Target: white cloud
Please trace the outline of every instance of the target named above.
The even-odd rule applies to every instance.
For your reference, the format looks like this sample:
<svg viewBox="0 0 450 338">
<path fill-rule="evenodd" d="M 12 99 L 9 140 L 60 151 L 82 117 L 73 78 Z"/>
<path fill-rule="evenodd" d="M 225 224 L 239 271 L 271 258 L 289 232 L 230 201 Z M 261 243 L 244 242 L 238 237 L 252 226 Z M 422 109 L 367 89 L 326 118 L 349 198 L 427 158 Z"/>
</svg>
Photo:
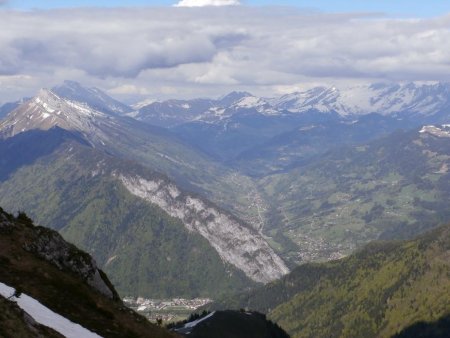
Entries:
<svg viewBox="0 0 450 338">
<path fill-rule="evenodd" d="M 216 96 L 235 89 L 266 95 L 273 91 L 320 83 L 336 83 L 362 81 L 447 81 L 450 77 L 450 16 L 422 20 L 390 19 L 353 14 L 306 13 L 293 9 L 232 6 L 228 7 L 205 7 L 194 10 L 183 8 L 93 9 L 37 11 L 28 12 L 7 10 L 0 11 L 0 85 L 0 102 L 27 95 L 38 87 L 48 87 L 65 79 L 70 79 L 115 92 L 122 97 L 142 96 L 150 92 L 155 97 L 178 96 L 182 97 L 203 96 Z"/>
<path fill-rule="evenodd" d="M 131 84 L 124 84 L 117 87 L 109 89 L 109 93 L 113 95 L 130 95 L 137 94 L 146 96 L 147 95 L 151 95 L 152 93 L 151 91 L 146 88 L 135 86 L 137 85 Z"/>
<path fill-rule="evenodd" d="M 214 6 L 225 6 L 236 5 L 240 5 L 240 1 L 238 0 L 181 0 L 180 2 L 175 5 L 175 7 L 195 7 Z"/>
</svg>

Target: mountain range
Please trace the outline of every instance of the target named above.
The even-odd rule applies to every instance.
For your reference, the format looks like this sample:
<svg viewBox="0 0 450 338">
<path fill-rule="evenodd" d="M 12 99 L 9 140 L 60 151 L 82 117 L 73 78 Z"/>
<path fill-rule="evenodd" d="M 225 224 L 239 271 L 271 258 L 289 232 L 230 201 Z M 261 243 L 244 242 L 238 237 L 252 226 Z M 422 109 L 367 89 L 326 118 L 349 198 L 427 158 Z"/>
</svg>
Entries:
<svg viewBox="0 0 450 338">
<path fill-rule="evenodd" d="M 249 288 L 278 279 L 300 263 L 344 257 L 373 239 L 409 238 L 448 220 L 450 139 L 448 135 L 448 84 L 378 84 L 341 89 L 320 87 L 275 98 L 260 98 L 245 92 L 235 92 L 218 99 L 172 100 L 145 105 L 136 110 L 110 97 L 100 90 L 67 81 L 60 86 L 42 90 L 34 97 L 14 105 L 0 124 L 0 204 L 10 211 L 25 210 L 39 222 L 58 230 L 65 238 L 91 253 L 108 273 L 120 292 L 138 296 L 211 296 Z"/>
<path fill-rule="evenodd" d="M 320 156 L 332 148 L 342 145 L 366 142 L 386 135 L 398 129 L 409 129 L 427 124 L 448 123 L 449 98 L 449 83 L 425 84 L 406 83 L 408 84 L 377 84 L 346 87 L 341 89 L 334 87 L 319 87 L 274 98 L 257 97 L 247 92 L 233 92 L 219 99 L 173 100 L 151 103 L 129 114 L 138 120 L 168 128 L 182 139 L 241 172 L 253 176 L 266 175 L 279 170 L 285 170 L 309 160 L 312 156 Z"/>
<path fill-rule="evenodd" d="M 187 122 L 198 121 L 217 123 L 245 110 L 252 110 L 267 116 L 276 116 L 314 111 L 325 113 L 336 113 L 342 117 L 352 117 L 374 113 L 382 115 L 394 115 L 404 117 L 414 116 L 423 117 L 437 116 L 446 113 L 449 107 L 450 83 L 435 83 L 429 84 L 407 83 L 402 84 L 392 83 L 375 83 L 375 84 L 341 87 L 318 87 L 270 98 L 258 97 L 246 92 L 233 92 L 217 100 L 207 99 L 156 101 L 142 107 L 137 111 L 132 113 L 135 118 L 168 127 L 183 124 Z"/>
<path fill-rule="evenodd" d="M 196 194 L 187 192 L 175 182 L 143 165 L 150 162 L 129 160 L 125 155 L 137 150 L 123 140 L 131 137 L 138 147 L 141 142 L 149 142 L 144 151 L 149 158 L 158 146 L 162 152 L 154 155 L 172 159 L 171 148 L 187 157 L 196 152 L 178 141 L 167 132 L 156 128 L 143 126 L 131 119 L 96 110 L 87 104 L 60 97 L 51 90 L 42 90 L 38 95 L 13 111 L 1 124 L 4 141 L 1 141 L 2 167 L 1 201 L 7 209 L 20 208 L 27 211 L 40 222 L 47 224 L 63 233 L 67 239 L 92 253 L 108 272 L 119 289 L 127 294 L 147 296 L 206 296 L 276 279 L 289 271 L 284 262 L 268 244 L 265 238 L 250 225 Z M 191 169 L 196 175 L 207 170 L 199 159 Z M 183 168 L 178 165 L 172 169 L 182 174 Z M 160 267 L 149 271 L 149 264 Z M 186 278 L 182 280 L 175 278 L 182 273 Z M 161 170 L 161 161 L 153 167 Z M 205 156 L 198 152 L 192 158 Z M 206 254 L 208 261 L 201 260 Z M 206 173 L 198 179 L 205 179 Z M 164 143 L 165 147 L 155 142 Z"/>
</svg>

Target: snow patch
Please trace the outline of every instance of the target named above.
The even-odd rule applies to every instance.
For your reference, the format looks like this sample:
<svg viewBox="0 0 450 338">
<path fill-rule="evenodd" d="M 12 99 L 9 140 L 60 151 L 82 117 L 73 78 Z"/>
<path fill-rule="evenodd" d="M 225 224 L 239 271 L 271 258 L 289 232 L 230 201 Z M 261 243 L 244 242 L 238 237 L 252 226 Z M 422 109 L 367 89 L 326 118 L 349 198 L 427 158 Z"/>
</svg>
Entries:
<svg viewBox="0 0 450 338">
<path fill-rule="evenodd" d="M 257 97 L 252 96 L 248 96 L 243 98 L 236 103 L 237 106 L 248 108 L 254 107 L 258 105 L 260 103 L 260 99 Z"/>
<path fill-rule="evenodd" d="M 102 338 L 101 336 L 88 330 L 80 325 L 73 322 L 49 309 L 33 298 L 25 294 L 21 294 L 20 298 L 11 297 L 15 292 L 14 288 L 10 287 L 5 284 L 0 282 L 0 293 L 3 297 L 8 298 L 16 302 L 18 306 L 26 312 L 37 322 L 43 325 L 51 328 L 68 338 Z"/>
<path fill-rule="evenodd" d="M 192 328 L 199 324 L 200 323 L 211 317 L 215 314 L 215 311 L 213 311 L 213 312 L 204 317 L 199 319 L 185 324 L 184 327 L 185 328 Z"/>
<path fill-rule="evenodd" d="M 444 125 L 443 124 L 442 128 L 436 127 L 438 126 L 429 125 L 427 126 L 423 126 L 419 133 L 427 133 L 437 137 L 441 137 L 450 138 L 450 130 L 444 130 L 446 129 L 450 129 Z"/>
</svg>

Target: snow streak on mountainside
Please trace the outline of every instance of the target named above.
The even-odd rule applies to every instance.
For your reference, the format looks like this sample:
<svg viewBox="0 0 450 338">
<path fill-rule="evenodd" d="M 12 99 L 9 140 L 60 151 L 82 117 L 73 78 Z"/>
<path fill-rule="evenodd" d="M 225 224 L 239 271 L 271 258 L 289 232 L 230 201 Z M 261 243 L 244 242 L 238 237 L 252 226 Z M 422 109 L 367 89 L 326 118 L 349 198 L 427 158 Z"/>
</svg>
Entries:
<svg viewBox="0 0 450 338">
<path fill-rule="evenodd" d="M 12 297 L 15 293 L 15 289 L 6 285 L 6 284 L 0 282 L 0 295 L 7 298 L 11 297 L 18 305 L 21 308 L 33 318 L 37 322 L 53 329 L 68 338 L 77 338 L 81 337 L 86 338 L 102 338 L 100 336 L 56 313 L 49 309 L 33 298 L 25 294 L 21 294 L 20 297 Z"/>
<path fill-rule="evenodd" d="M 253 230 L 240 224 L 238 220 L 208 205 L 198 197 L 182 194 L 177 187 L 160 180 L 147 180 L 137 176 L 132 178 L 118 173 L 118 177 L 129 191 L 134 195 L 144 199 L 151 203 L 155 204 L 172 216 L 180 219 L 188 230 L 197 232 L 207 240 L 224 261 L 233 265 L 244 272 L 247 276 L 255 281 L 265 283 L 279 278 L 290 271 L 260 234 Z"/>
</svg>

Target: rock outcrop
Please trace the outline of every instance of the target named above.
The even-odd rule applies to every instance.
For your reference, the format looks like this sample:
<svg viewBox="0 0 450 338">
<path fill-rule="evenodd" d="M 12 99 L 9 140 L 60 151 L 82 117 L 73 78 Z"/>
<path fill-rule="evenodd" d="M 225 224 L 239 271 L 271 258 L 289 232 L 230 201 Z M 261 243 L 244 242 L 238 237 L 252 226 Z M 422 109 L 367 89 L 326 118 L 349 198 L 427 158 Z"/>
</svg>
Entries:
<svg viewBox="0 0 450 338">
<path fill-rule="evenodd" d="M 130 193 L 158 206 L 171 216 L 180 219 L 188 230 L 196 232 L 203 236 L 218 253 L 224 261 L 231 264 L 244 272 L 248 277 L 257 282 L 266 283 L 279 278 L 290 271 L 282 260 L 272 249 L 262 235 L 233 216 L 196 196 L 182 192 L 174 185 L 162 179 L 148 179 L 138 176 L 131 177 L 120 174 L 116 174 Z"/>
</svg>

